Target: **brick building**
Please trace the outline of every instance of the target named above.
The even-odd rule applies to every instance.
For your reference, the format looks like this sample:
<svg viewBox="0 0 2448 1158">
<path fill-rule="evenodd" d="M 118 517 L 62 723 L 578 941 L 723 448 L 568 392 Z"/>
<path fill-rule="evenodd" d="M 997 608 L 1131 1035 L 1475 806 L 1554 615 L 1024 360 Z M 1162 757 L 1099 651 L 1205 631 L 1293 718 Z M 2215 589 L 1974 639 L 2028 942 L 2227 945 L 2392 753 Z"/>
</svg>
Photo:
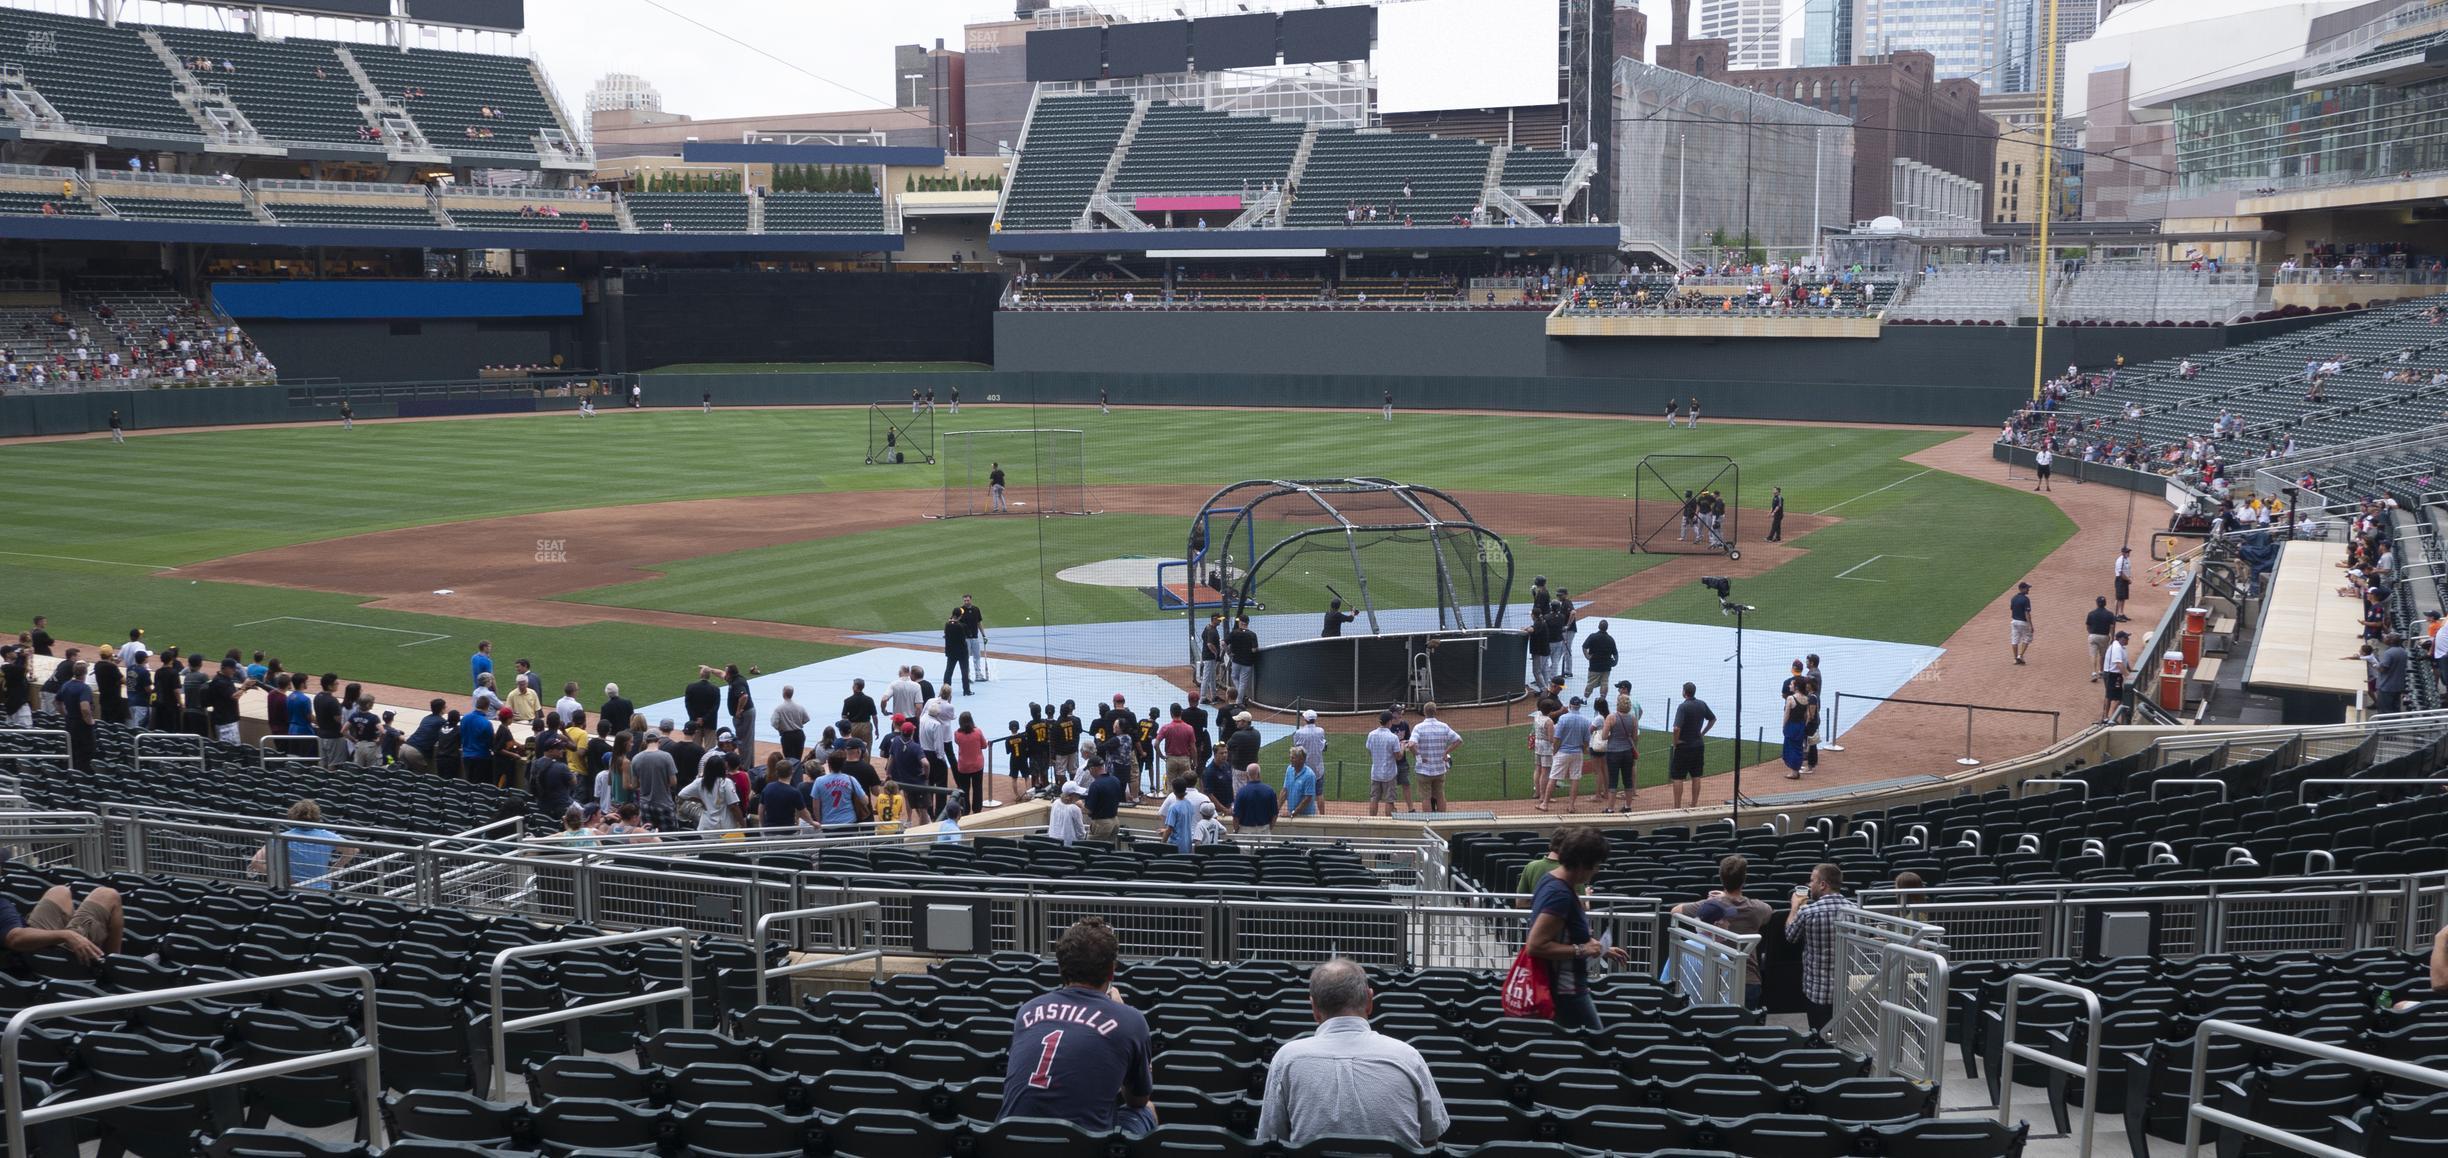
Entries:
<svg viewBox="0 0 2448 1158">
<path fill-rule="evenodd" d="M 1981 185 L 1984 204 L 1994 176 L 1998 127 L 1982 110 L 1980 84 L 1968 78 L 1937 79 L 1935 59 L 1929 53 L 1905 49 L 1853 65 L 1739 70 L 1728 68 L 1728 43 L 1717 39 L 1693 39 L 1688 36 L 1689 0 L 1673 0 L 1671 38 L 1659 51 L 1659 65 L 1849 117 L 1855 123 L 1852 217 L 1861 221 L 1894 211 L 1896 203 L 1891 178 L 1897 157 L 1916 161 Z"/>
</svg>

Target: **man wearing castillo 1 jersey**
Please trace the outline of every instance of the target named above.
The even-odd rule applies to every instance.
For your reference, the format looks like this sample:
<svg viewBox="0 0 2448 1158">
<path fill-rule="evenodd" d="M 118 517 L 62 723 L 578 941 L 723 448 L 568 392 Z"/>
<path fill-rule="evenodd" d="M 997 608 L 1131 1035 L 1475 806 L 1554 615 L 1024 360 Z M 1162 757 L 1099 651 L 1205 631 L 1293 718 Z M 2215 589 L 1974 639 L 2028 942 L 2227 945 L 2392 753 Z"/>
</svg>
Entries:
<svg viewBox="0 0 2448 1158">
<path fill-rule="evenodd" d="M 1113 985 L 1119 947 L 1116 935 L 1101 918 L 1087 917 L 1071 925 L 1054 946 L 1063 987 L 1022 1004 L 1015 1016 L 999 1118 L 1048 1118 L 1072 1121 L 1096 1133 L 1119 1127 L 1127 1134 L 1143 1134 L 1154 1127 L 1150 1032 L 1142 1014 L 1123 1003 Z"/>
</svg>

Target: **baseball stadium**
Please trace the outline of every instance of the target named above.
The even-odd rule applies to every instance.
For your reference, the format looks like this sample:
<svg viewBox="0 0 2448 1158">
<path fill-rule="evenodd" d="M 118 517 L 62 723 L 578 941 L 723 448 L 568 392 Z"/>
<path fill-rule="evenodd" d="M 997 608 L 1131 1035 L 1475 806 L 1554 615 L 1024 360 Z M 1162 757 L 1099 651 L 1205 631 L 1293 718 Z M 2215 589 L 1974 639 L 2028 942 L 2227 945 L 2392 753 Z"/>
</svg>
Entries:
<svg viewBox="0 0 2448 1158">
<path fill-rule="evenodd" d="M 557 85 L 619 55 L 551 51 L 577 0 L 0 0 L 0 1105 L 13 1155 L 1556 1156 L 2019 1158 L 2432 1154 L 2448 1137 L 2448 328 L 2448 115 L 2437 108 L 2448 6 L 2423 0 L 1946 0 L 1944 17 L 1874 0 L 1004 0 L 876 6 L 585 4 L 614 37 L 858 92 L 790 58 L 801 31 L 893 61 L 894 96 L 843 111 L 672 112 L 648 73 Z"/>
</svg>

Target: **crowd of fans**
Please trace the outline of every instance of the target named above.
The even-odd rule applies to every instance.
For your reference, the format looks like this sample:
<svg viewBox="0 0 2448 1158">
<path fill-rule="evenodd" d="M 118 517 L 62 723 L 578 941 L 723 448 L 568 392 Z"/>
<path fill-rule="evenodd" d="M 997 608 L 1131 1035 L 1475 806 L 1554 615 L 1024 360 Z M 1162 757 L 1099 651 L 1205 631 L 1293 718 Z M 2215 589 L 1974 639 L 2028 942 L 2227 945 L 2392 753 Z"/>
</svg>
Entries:
<svg viewBox="0 0 2448 1158">
<path fill-rule="evenodd" d="M 117 324 L 113 306 L 101 303 L 76 314 L 53 308 L 47 315 L 20 314 L 16 341 L 0 345 L 0 389 L 74 389 L 88 384 L 231 383 L 273 381 L 278 368 L 239 328 L 213 324 L 193 301 L 187 301 L 164 324 L 144 330 Z"/>
</svg>

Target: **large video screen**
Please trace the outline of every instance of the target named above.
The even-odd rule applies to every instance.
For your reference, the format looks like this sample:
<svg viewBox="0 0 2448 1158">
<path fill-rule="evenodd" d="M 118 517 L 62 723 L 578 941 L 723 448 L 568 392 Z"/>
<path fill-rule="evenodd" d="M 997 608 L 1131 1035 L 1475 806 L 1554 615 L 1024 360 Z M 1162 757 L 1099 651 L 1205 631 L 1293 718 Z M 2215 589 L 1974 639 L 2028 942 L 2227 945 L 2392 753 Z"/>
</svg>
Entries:
<svg viewBox="0 0 2448 1158">
<path fill-rule="evenodd" d="M 1372 8 L 1363 6 L 1285 11 L 1282 16 L 1283 63 L 1290 64 L 1367 59 L 1370 53 Z"/>
<path fill-rule="evenodd" d="M 1106 31 L 1106 44 L 1111 74 L 1118 77 L 1183 72 L 1189 69 L 1189 22 L 1177 21 L 1112 25 Z"/>
<path fill-rule="evenodd" d="M 525 29 L 524 0 L 409 0 L 408 13 L 411 18 L 421 22 L 454 26 L 517 31 Z"/>
<path fill-rule="evenodd" d="M 1558 10 L 1554 0 L 1413 0 L 1379 9 L 1376 67 L 1379 112 L 1392 113 L 1545 105 L 1557 103 L 1560 35 Z"/>
<path fill-rule="evenodd" d="M 1271 12 L 1201 19 L 1192 22 L 1192 34 L 1197 68 L 1202 71 L 1269 66 L 1276 64 L 1276 17 Z"/>
<path fill-rule="evenodd" d="M 1101 77 L 1104 29 L 1095 27 L 1062 29 L 1032 30 L 1027 35 L 1028 79 L 1032 81 L 1094 80 Z"/>
</svg>

